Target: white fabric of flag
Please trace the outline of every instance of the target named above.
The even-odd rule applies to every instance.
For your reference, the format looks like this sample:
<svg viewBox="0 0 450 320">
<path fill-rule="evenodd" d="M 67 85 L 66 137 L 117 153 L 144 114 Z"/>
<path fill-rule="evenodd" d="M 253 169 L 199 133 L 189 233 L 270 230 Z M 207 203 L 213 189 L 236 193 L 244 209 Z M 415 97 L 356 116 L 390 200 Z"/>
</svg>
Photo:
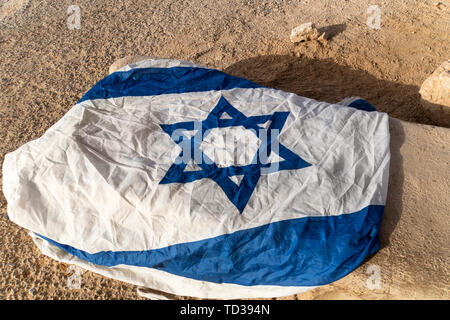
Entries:
<svg viewBox="0 0 450 320">
<path fill-rule="evenodd" d="M 7 200 L 9 220 L 27 229 L 43 253 L 60 261 L 74 264 L 112 278 L 174 294 L 207 298 L 273 297 L 293 294 L 338 280 L 359 266 L 365 258 L 379 250 L 378 232 L 386 199 L 390 159 L 388 117 L 360 98 L 346 106 L 322 102 L 274 89 L 260 86 L 250 81 L 186 62 L 167 59 L 150 59 L 124 67 L 98 82 L 68 113 L 41 137 L 6 155 L 3 166 L 3 190 Z"/>
</svg>

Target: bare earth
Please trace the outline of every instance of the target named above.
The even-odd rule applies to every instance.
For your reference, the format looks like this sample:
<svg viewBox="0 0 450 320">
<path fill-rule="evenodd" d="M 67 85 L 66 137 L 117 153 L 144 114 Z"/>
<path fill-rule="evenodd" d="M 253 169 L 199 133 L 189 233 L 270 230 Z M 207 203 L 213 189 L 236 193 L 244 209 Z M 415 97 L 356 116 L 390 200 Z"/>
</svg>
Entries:
<svg viewBox="0 0 450 320">
<path fill-rule="evenodd" d="M 328 0 L 278 1 L 194 0 L 187 4 L 180 0 L 133 1 L 123 4 L 115 1 L 85 0 L 56 1 L 9 0 L 0 2 L 0 168 L 5 154 L 40 136 L 69 110 L 93 84 L 108 74 L 108 67 L 116 60 L 127 55 L 146 55 L 180 59 L 223 70 L 233 75 L 245 77 L 258 83 L 324 101 L 336 102 L 347 96 L 358 95 L 370 101 L 381 111 L 399 119 L 426 124 L 435 124 L 425 114 L 420 103 L 419 86 L 444 61 L 449 59 L 450 1 L 432 1 Z M 66 285 L 71 272 L 68 265 L 47 258 L 36 248 L 25 230 L 8 221 L 4 195 L 0 192 L 0 299 L 140 299 L 135 286 L 105 278 L 87 271 L 82 273 L 81 289 L 71 289 Z M 293 27 L 312 20 L 330 38 L 325 42 L 312 41 L 293 45 L 288 36 Z M 289 299 L 337 299 L 350 297 L 344 292 L 329 290 L 332 284 Z M 381 29 L 375 30 L 367 27 L 367 7 L 377 4 L 381 9 Z M 67 27 L 67 7 L 75 4 L 81 8 L 81 28 L 72 30 Z M 389 254 L 389 245 L 378 253 Z"/>
</svg>

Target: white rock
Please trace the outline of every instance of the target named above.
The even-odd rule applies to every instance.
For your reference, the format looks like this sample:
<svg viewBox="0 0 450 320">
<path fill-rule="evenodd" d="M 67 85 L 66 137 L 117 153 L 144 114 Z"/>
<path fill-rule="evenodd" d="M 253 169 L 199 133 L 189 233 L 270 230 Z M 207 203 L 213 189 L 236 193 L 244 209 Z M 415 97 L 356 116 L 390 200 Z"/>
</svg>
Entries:
<svg viewBox="0 0 450 320">
<path fill-rule="evenodd" d="M 424 108 L 429 117 L 435 121 L 440 126 L 450 127 L 450 60 L 447 60 L 438 67 L 423 83 L 419 92 L 421 96 L 421 101 Z"/>
<path fill-rule="evenodd" d="M 319 31 L 318 31 L 313 22 L 310 22 L 303 24 L 296 27 L 291 31 L 290 40 L 294 43 L 305 41 L 318 39 L 320 35 Z"/>
<path fill-rule="evenodd" d="M 140 55 L 136 56 L 127 56 L 123 58 L 117 60 L 110 66 L 109 71 L 110 74 L 126 66 L 127 65 L 138 62 L 144 60 L 151 59 L 151 57 L 149 56 Z"/>
</svg>

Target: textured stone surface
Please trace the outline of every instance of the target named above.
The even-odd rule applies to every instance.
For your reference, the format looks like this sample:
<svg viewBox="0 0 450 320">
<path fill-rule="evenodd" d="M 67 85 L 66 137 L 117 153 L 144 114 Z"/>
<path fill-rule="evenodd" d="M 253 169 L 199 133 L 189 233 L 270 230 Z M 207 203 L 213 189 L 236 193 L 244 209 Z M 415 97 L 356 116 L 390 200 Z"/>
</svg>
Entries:
<svg viewBox="0 0 450 320">
<path fill-rule="evenodd" d="M 423 106 L 430 118 L 431 118 L 438 124 L 446 127 L 450 127 L 450 60 L 448 60 L 443 63 L 425 80 L 420 89 L 421 101 Z"/>
<path fill-rule="evenodd" d="M 318 31 L 313 22 L 309 22 L 298 26 L 293 29 L 292 29 L 290 37 L 291 42 L 295 43 L 312 40 L 318 39 L 320 35 L 319 31 Z"/>
<path fill-rule="evenodd" d="M 8 18 L 21 11 L 27 6 L 30 0 L 5 0 L 0 2 L 0 21 L 3 19 Z"/>
</svg>

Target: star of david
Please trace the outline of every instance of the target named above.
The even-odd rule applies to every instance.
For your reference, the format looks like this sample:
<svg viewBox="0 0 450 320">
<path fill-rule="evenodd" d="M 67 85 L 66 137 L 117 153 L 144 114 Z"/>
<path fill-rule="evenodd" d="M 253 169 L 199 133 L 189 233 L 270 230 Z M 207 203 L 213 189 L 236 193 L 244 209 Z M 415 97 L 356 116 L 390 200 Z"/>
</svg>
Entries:
<svg viewBox="0 0 450 320">
<path fill-rule="evenodd" d="M 187 183 L 206 178 L 212 179 L 224 192 L 241 214 L 243 212 L 262 174 L 266 174 L 283 170 L 292 170 L 304 168 L 311 165 L 279 142 L 277 133 L 281 131 L 290 112 L 277 112 L 267 115 L 246 116 L 230 104 L 225 98 L 223 96 L 204 121 L 189 121 L 172 124 L 160 124 L 161 128 L 170 136 L 175 143 L 179 144 L 183 142 L 190 144 L 190 159 L 194 160 L 200 170 L 190 171 L 186 170 L 187 161 L 175 161 L 160 182 L 160 184 L 181 183 Z M 236 127 L 241 126 L 255 134 L 262 142 L 251 164 L 239 166 L 220 167 L 205 155 L 200 148 L 201 143 L 211 129 L 216 128 Z M 272 151 L 278 154 L 283 160 L 276 163 L 263 162 L 258 155 L 264 151 L 268 159 Z M 238 185 L 230 177 L 237 176 L 243 177 Z M 184 132 L 193 132 L 196 128 L 200 128 L 190 139 Z M 270 121 L 270 125 L 265 129 L 260 126 Z M 272 148 L 273 141 L 277 142 L 278 148 Z M 183 149 L 177 158 L 183 158 Z M 201 156 L 200 160 L 194 159 L 194 155 Z M 228 114 L 229 118 L 223 118 L 224 113 Z M 264 138 L 260 137 L 262 133 L 266 134 Z M 173 133 L 177 130 L 177 134 Z"/>
</svg>

